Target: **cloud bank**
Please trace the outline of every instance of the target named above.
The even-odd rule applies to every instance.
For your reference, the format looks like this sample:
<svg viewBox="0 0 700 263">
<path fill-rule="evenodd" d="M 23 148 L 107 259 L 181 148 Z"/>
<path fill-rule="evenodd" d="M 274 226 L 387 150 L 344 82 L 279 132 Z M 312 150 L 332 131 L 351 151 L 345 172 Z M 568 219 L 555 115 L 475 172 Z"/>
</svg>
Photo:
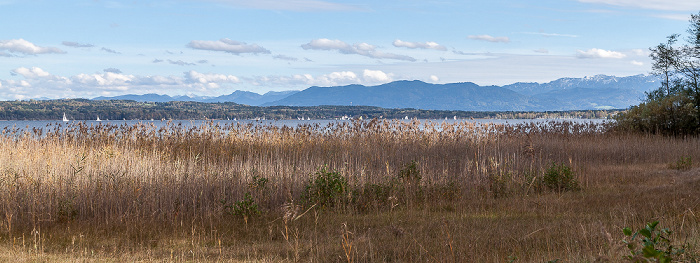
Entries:
<svg viewBox="0 0 700 263">
<path fill-rule="evenodd" d="M 390 59 L 415 62 L 416 59 L 409 56 L 402 55 L 377 51 L 375 46 L 365 43 L 358 43 L 350 45 L 340 40 L 334 40 L 322 38 L 323 39 L 315 39 L 308 43 L 301 46 L 304 50 L 316 50 L 337 51 L 342 54 L 354 54 L 377 59 Z"/>
<path fill-rule="evenodd" d="M 408 42 L 397 39 L 392 44 L 396 47 L 404 47 L 412 49 L 431 49 L 435 50 L 446 51 L 447 49 L 446 47 L 439 44 L 435 42 Z"/>
<path fill-rule="evenodd" d="M 41 47 L 23 39 L 13 39 L 11 40 L 0 40 L 0 50 L 4 50 L 15 53 L 20 53 L 28 55 L 46 54 L 53 53 L 61 54 L 66 52 L 62 50 L 54 47 Z"/>
<path fill-rule="evenodd" d="M 270 54 L 270 51 L 256 44 L 248 44 L 244 42 L 235 41 L 227 38 L 224 38 L 216 41 L 212 41 L 194 40 L 187 44 L 187 47 L 194 49 L 225 52 L 238 55 L 246 53 L 259 54 Z"/>
<path fill-rule="evenodd" d="M 321 75 L 319 76 L 314 76 L 310 74 L 297 74 L 289 76 L 261 76 L 245 79 L 252 84 L 260 86 L 266 85 L 287 86 L 337 86 L 353 84 L 373 85 L 377 84 L 381 84 L 393 81 L 394 74 L 384 72 L 380 70 L 373 70 L 365 69 L 360 72 L 348 71 L 339 71 Z"/>
<path fill-rule="evenodd" d="M 594 48 L 585 51 L 581 50 L 577 50 L 577 57 L 580 58 L 606 58 L 619 59 L 624 58 L 627 56 L 625 54 L 618 52 L 614 51 L 610 51 L 601 49 Z"/>
<path fill-rule="evenodd" d="M 302 86 L 335 86 L 353 84 L 375 85 L 394 81 L 394 74 L 378 70 L 367 69 L 356 71 L 338 71 L 315 76 L 308 74 L 299 74 L 288 76 L 281 75 L 273 76 L 263 76 L 240 78 L 234 75 L 215 73 L 204 73 L 192 70 L 185 72 L 180 76 L 142 76 L 124 73 L 120 70 L 115 68 L 108 68 L 99 73 L 88 74 L 84 73 L 65 77 L 52 74 L 38 67 L 25 68 L 21 67 L 10 71 L 15 75 L 24 78 L 20 80 L 0 80 L 0 97 L 16 99 L 36 98 L 40 95 L 44 97 L 60 98 L 73 97 L 82 97 L 89 98 L 98 96 L 124 94 L 167 93 L 190 93 L 194 91 L 206 94 L 226 86 L 237 85 L 244 82 L 250 85 L 261 86 L 295 87 Z"/>
<path fill-rule="evenodd" d="M 102 46 L 101 50 L 104 51 L 108 53 L 117 54 L 121 54 L 121 53 L 112 49 L 107 48 L 103 47 Z"/>
<path fill-rule="evenodd" d="M 90 44 L 83 44 L 75 42 L 69 41 L 64 41 L 63 40 L 62 45 L 70 47 L 79 48 L 87 48 L 94 47 L 94 45 Z"/>
</svg>

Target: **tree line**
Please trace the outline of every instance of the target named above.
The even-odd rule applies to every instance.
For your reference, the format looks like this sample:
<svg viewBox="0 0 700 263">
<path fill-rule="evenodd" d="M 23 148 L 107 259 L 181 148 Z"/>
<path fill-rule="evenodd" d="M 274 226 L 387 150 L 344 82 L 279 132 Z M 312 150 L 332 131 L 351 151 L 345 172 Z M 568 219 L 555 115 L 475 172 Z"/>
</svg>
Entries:
<svg viewBox="0 0 700 263">
<path fill-rule="evenodd" d="M 130 100 L 99 100 L 77 99 L 63 99 L 61 100 L 0 101 L 0 120 L 60 120 L 64 112 L 70 120 L 94 120 L 98 118 L 105 120 L 165 120 L 244 119 L 289 119 L 308 118 L 313 119 L 360 118 L 375 118 L 398 119 L 408 118 L 431 119 L 457 118 L 461 119 L 474 118 L 501 118 L 505 119 L 524 118 L 608 118 L 619 112 L 615 110 L 605 111 L 562 111 L 540 112 L 504 112 L 482 111 L 454 111 L 410 109 L 391 109 L 367 106 L 315 106 L 303 107 L 281 106 L 262 107 L 237 104 L 232 102 L 220 103 L 185 102 L 138 102 Z"/>
<path fill-rule="evenodd" d="M 673 34 L 667 37 L 666 41 L 650 49 L 650 56 L 653 61 L 652 68 L 652 73 L 661 77 L 661 86 L 657 89 L 646 93 L 646 98 L 641 104 L 632 107 L 624 113 L 619 115 L 617 119 L 619 127 L 624 130 L 637 131 L 670 135 L 696 135 L 700 133 L 700 13 L 691 15 L 690 24 L 685 38 L 680 34 Z"/>
</svg>

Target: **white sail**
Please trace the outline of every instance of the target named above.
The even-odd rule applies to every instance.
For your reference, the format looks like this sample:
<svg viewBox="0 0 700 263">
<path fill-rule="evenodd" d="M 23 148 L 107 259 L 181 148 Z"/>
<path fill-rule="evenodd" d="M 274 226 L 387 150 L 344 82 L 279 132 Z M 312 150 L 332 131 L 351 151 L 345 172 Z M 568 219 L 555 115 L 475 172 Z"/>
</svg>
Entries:
<svg viewBox="0 0 700 263">
<path fill-rule="evenodd" d="M 62 120 L 65 122 L 68 122 L 69 121 L 68 118 L 67 118 L 65 113 L 64 112 Z"/>
<path fill-rule="evenodd" d="M 98 115 L 96 121 L 98 122 L 102 121 L 101 120 Z"/>
</svg>

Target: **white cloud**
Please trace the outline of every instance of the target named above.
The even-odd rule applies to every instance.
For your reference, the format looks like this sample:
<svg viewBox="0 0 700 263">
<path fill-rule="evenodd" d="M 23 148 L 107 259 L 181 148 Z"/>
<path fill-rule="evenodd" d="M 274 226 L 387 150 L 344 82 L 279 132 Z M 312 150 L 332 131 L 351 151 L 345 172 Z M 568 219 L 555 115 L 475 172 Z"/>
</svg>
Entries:
<svg viewBox="0 0 700 263">
<path fill-rule="evenodd" d="M 217 74 L 207 73 L 207 74 L 194 71 L 190 71 L 185 73 L 186 79 L 190 82 L 206 84 L 209 83 L 236 83 L 240 82 L 239 78 L 235 76 L 231 75 Z"/>
<path fill-rule="evenodd" d="M 195 63 L 187 62 L 180 60 L 175 61 L 168 59 L 168 61 L 170 64 L 182 66 L 193 66 L 197 65 Z"/>
<path fill-rule="evenodd" d="M 235 7 L 270 10 L 280 10 L 304 12 L 333 11 L 362 11 L 366 9 L 357 6 L 334 3 L 326 1 L 310 0 L 257 0 L 253 1 L 247 0 L 199 0 L 202 1 L 221 3 Z"/>
<path fill-rule="evenodd" d="M 645 63 L 641 62 L 635 60 L 632 60 L 631 63 L 632 64 L 636 66 L 644 66 L 644 64 Z"/>
<path fill-rule="evenodd" d="M 107 48 L 103 47 L 102 46 L 101 50 L 109 53 L 116 54 L 121 54 L 121 53 L 112 49 Z"/>
<path fill-rule="evenodd" d="M 120 69 L 114 68 L 107 68 L 102 70 L 105 72 L 109 72 L 119 74 L 123 73 L 122 72 Z"/>
<path fill-rule="evenodd" d="M 339 40 L 334 40 L 322 38 L 323 39 L 315 39 L 308 43 L 301 46 L 304 50 L 316 50 L 337 51 L 343 54 L 355 54 L 377 59 L 390 59 L 408 61 L 414 62 L 416 59 L 409 56 L 381 52 L 376 50 L 376 47 L 367 43 L 358 43 L 351 45 Z"/>
<path fill-rule="evenodd" d="M 284 55 L 276 55 L 272 57 L 275 59 L 290 61 L 299 61 L 299 59 L 297 58 Z"/>
<path fill-rule="evenodd" d="M 107 72 L 100 74 L 80 74 L 73 76 L 70 78 L 75 84 L 95 87 L 99 87 L 107 89 L 126 90 L 128 85 L 129 87 L 136 78 L 136 77 L 132 75 L 121 74 L 109 72 Z"/>
<path fill-rule="evenodd" d="M 610 58 L 619 59 L 624 58 L 627 56 L 625 54 L 618 52 L 614 51 L 610 51 L 601 49 L 594 48 L 586 51 L 581 50 L 577 50 L 577 57 L 582 58 Z"/>
<path fill-rule="evenodd" d="M 313 85 L 324 86 L 332 86 L 343 85 L 348 84 L 359 83 L 360 81 L 358 77 L 354 72 L 348 71 L 342 71 L 340 72 L 333 72 L 329 74 L 323 75 L 317 78 L 312 78 L 309 84 Z"/>
<path fill-rule="evenodd" d="M 367 82 L 381 82 L 379 83 L 391 82 L 392 80 L 391 76 L 382 71 L 378 70 L 373 70 L 365 69 L 363 72 L 363 79 Z"/>
<path fill-rule="evenodd" d="M 659 10 L 678 11 L 695 11 L 700 9 L 700 1 L 694 0 L 675 0 L 671 1 L 667 0 L 579 0 L 579 2 L 590 3 L 613 5 L 617 6 L 638 8 L 647 9 Z"/>
<path fill-rule="evenodd" d="M 12 70 L 13 73 L 20 75 L 28 79 L 32 79 L 46 77 L 50 76 L 50 74 L 42 69 L 37 67 L 33 67 L 30 69 L 23 67 L 22 67 Z"/>
<path fill-rule="evenodd" d="M 11 71 L 11 74 L 22 75 L 26 80 L 35 81 L 46 81 L 54 83 L 57 82 L 65 82 L 70 83 L 69 79 L 58 76 L 52 75 L 41 68 L 35 67 L 29 68 L 21 67 L 15 69 Z"/>
<path fill-rule="evenodd" d="M 360 84 L 369 85 L 389 82 L 393 81 L 394 74 L 385 72 L 380 70 L 374 70 L 364 69 L 359 73 L 352 71 L 339 71 L 317 76 L 313 76 L 310 74 L 297 74 L 289 76 L 259 76 L 251 79 L 249 78 L 243 78 L 254 85 L 260 86 L 291 87 L 297 88 L 300 86 L 304 87 L 313 86 L 339 86 L 353 84 Z"/>
<path fill-rule="evenodd" d="M 75 42 L 69 41 L 64 41 L 61 43 L 65 46 L 67 46 L 77 48 L 85 48 L 94 47 L 94 45 L 90 44 L 83 44 Z"/>
<path fill-rule="evenodd" d="M 353 52 L 353 47 L 346 43 L 340 40 L 334 40 L 322 38 L 323 39 L 314 39 L 309 43 L 302 45 L 302 49 L 325 50 L 337 50 L 343 53 L 349 53 L 349 54 Z"/>
<path fill-rule="evenodd" d="M 315 77 L 310 74 L 297 74 L 289 76 L 260 76 L 252 78 L 246 78 L 247 81 L 254 85 L 261 86 L 275 86 L 279 87 L 298 86 L 334 86 L 360 83 L 360 80 L 354 72 L 348 71 L 341 71 L 339 72 L 334 72 L 316 77 Z"/>
<path fill-rule="evenodd" d="M 30 42 L 23 39 L 13 39 L 11 40 L 0 40 L 0 50 L 6 50 L 10 52 L 21 53 L 29 55 L 45 54 L 50 53 L 66 53 L 58 48 L 52 47 L 40 47 Z"/>
<path fill-rule="evenodd" d="M 510 39 L 507 37 L 495 37 L 488 35 L 471 35 L 467 38 L 474 40 L 485 41 L 497 43 L 506 43 L 510 42 Z"/>
<path fill-rule="evenodd" d="M 425 42 L 408 42 L 397 39 L 392 44 L 396 47 L 404 47 L 412 49 L 420 48 L 421 49 L 431 49 L 443 51 L 446 51 L 447 49 L 446 47 L 439 44 L 435 42 L 429 42 L 431 41 Z"/>
<path fill-rule="evenodd" d="M 45 97 L 92 97 L 112 92 L 121 93 L 158 93 L 178 91 L 183 94 L 194 90 L 206 93 L 213 89 L 219 88 L 223 85 L 239 83 L 240 81 L 236 76 L 210 73 L 201 73 L 194 71 L 185 72 L 183 77 L 169 76 L 140 76 L 120 73 L 117 69 L 104 69 L 105 73 L 89 74 L 79 74 L 69 77 L 64 77 L 52 75 L 42 69 L 34 67 L 35 68 L 19 68 L 12 71 L 13 74 L 24 76 L 25 80 L 18 81 L 12 80 L 3 80 L 5 93 L 0 93 L 4 98 L 8 98 L 12 95 L 22 95 L 28 98 Z M 32 87 L 32 90 L 23 90 L 28 87 Z"/>
<path fill-rule="evenodd" d="M 162 76 L 156 75 L 154 76 L 134 76 L 133 80 L 129 82 L 131 84 L 130 88 L 146 89 L 151 88 L 164 88 L 162 87 L 170 88 L 179 86 L 190 89 L 190 87 L 186 85 L 183 79 L 179 77 L 169 76 Z"/>
<path fill-rule="evenodd" d="M 537 53 L 545 54 L 549 53 L 549 50 L 545 49 L 541 48 L 543 49 L 532 50 Z"/>
<path fill-rule="evenodd" d="M 435 75 L 431 75 L 430 78 L 431 81 L 435 83 L 438 82 L 439 82 L 439 78 Z"/>
<path fill-rule="evenodd" d="M 235 41 L 227 38 L 224 38 L 217 41 L 211 41 L 193 40 L 186 46 L 195 49 L 226 52 L 234 54 L 252 53 L 255 54 L 261 53 L 264 54 L 270 54 L 270 51 L 256 44 L 248 44 L 244 42 Z"/>
</svg>

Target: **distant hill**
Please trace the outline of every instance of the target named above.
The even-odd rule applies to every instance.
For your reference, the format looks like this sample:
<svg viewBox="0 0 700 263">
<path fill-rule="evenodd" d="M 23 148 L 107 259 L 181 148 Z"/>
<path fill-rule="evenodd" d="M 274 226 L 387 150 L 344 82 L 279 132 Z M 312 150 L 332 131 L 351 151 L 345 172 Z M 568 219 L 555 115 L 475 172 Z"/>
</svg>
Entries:
<svg viewBox="0 0 700 263">
<path fill-rule="evenodd" d="M 336 87 L 312 87 L 277 101 L 265 104 L 262 106 L 306 106 L 329 105 L 351 105 L 374 106 L 386 108 L 410 108 L 440 110 L 481 110 L 485 111 L 504 110 L 510 111 L 517 110 L 543 110 L 538 100 L 498 86 L 480 86 L 473 83 L 431 84 L 415 80 L 417 81 L 398 81 L 376 86 L 351 85 Z"/>
<path fill-rule="evenodd" d="M 137 95 L 129 94 L 125 95 L 110 97 L 97 97 L 92 100 L 131 100 L 139 102 L 163 102 L 174 101 L 173 97 L 166 95 L 153 94 L 149 94 Z M 190 101 L 189 99 L 185 101 Z"/>
<path fill-rule="evenodd" d="M 140 102 L 158 102 L 181 101 L 206 102 L 231 102 L 254 106 L 316 106 L 325 105 L 348 106 L 372 106 L 386 108 L 409 108 L 431 110 L 492 111 L 554 111 L 573 110 L 622 109 L 639 103 L 644 96 L 644 92 L 655 89 L 660 85 L 657 77 L 648 75 L 639 75 L 624 77 L 598 75 L 593 77 L 577 78 L 564 78 L 546 83 L 516 83 L 504 86 L 480 86 L 470 82 L 443 84 L 432 84 L 419 81 L 397 81 L 376 86 L 352 85 L 329 87 L 320 87 L 314 86 L 301 91 L 268 92 L 262 95 L 246 91 L 237 91 L 230 94 L 217 97 L 195 97 L 181 96 L 171 97 L 167 95 L 150 94 L 95 98 L 95 100 L 132 100 Z"/>
<path fill-rule="evenodd" d="M 256 106 L 286 98 L 291 95 L 299 91 L 287 91 L 277 92 L 271 91 L 261 95 L 257 93 L 246 91 L 242 91 L 238 90 L 230 94 L 212 98 L 202 100 L 201 102 L 234 102 L 239 104 L 243 104 L 247 105 Z"/>
<path fill-rule="evenodd" d="M 646 75 L 619 77 L 598 75 L 593 77 L 579 78 L 563 78 L 547 83 L 517 83 L 501 87 L 497 86 L 480 86 L 473 83 L 431 84 L 419 81 L 398 81 L 376 86 L 353 85 L 333 87 L 312 87 L 280 100 L 262 105 L 267 106 L 277 105 L 284 106 L 352 105 L 374 106 L 388 108 L 412 108 L 436 110 L 524 111 L 584 110 L 597 109 L 626 108 L 639 102 L 644 96 L 644 92 L 657 88 L 659 84 L 657 77 Z"/>
<path fill-rule="evenodd" d="M 262 104 L 282 99 L 299 91 L 268 92 L 262 95 L 251 92 L 238 90 L 228 95 L 224 95 L 216 97 L 191 96 L 176 96 L 172 97 L 168 95 L 151 94 L 135 95 L 131 94 L 111 97 L 97 97 L 92 100 L 131 100 L 139 102 L 161 102 L 180 101 L 203 102 L 211 103 L 222 102 L 231 102 L 253 106 L 258 106 Z"/>
<path fill-rule="evenodd" d="M 563 78 L 547 83 L 542 84 L 534 83 L 517 83 L 504 86 L 504 88 L 510 89 L 521 94 L 536 98 L 549 103 L 545 106 L 553 110 L 572 109 L 570 110 L 583 109 L 620 108 L 626 108 L 632 105 L 638 104 L 644 97 L 644 92 L 652 90 L 659 87 L 660 83 L 657 77 L 650 75 L 639 75 L 624 77 L 619 77 L 603 75 L 595 75 L 597 76 L 582 78 Z"/>
</svg>

